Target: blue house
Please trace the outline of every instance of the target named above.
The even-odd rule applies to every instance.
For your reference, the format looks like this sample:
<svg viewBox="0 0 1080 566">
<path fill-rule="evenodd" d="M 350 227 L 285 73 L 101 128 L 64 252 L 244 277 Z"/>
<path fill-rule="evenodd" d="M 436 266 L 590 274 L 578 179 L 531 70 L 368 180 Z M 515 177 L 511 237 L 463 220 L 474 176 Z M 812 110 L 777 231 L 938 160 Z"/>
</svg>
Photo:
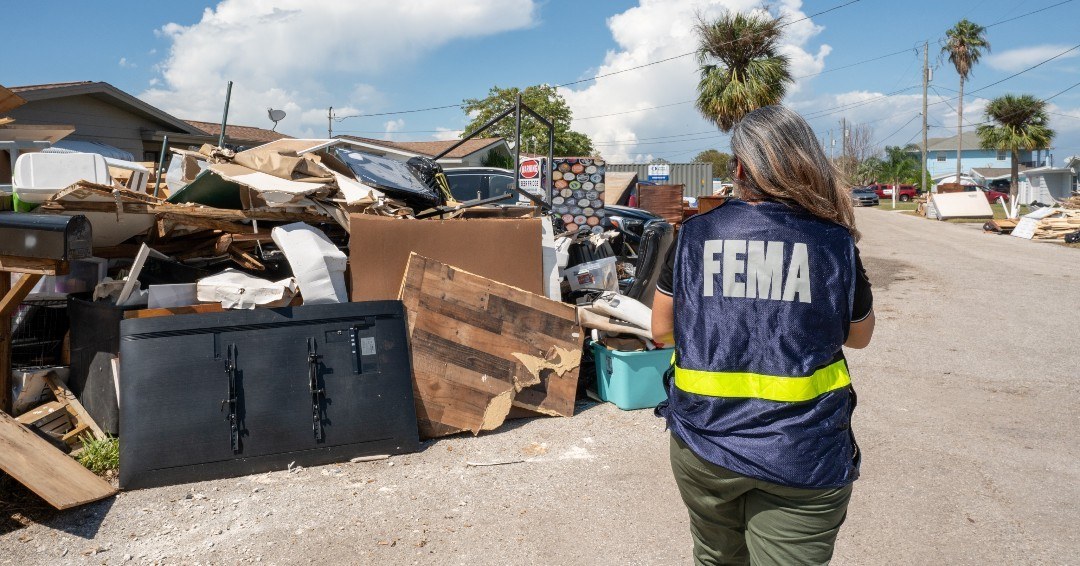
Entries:
<svg viewBox="0 0 1080 566">
<path fill-rule="evenodd" d="M 973 168 L 1010 169 L 1012 164 L 1011 152 L 1007 150 L 989 150 L 980 148 L 978 136 L 973 132 L 969 133 L 965 132 L 961 157 L 962 174 L 969 175 Z M 928 138 L 927 143 L 927 165 L 928 176 L 933 179 L 952 175 L 956 173 L 957 143 L 956 136 L 941 138 Z M 1019 151 L 1020 164 L 1031 167 L 1037 166 L 1040 151 Z M 921 148 L 915 145 L 912 152 L 919 160 Z"/>
</svg>

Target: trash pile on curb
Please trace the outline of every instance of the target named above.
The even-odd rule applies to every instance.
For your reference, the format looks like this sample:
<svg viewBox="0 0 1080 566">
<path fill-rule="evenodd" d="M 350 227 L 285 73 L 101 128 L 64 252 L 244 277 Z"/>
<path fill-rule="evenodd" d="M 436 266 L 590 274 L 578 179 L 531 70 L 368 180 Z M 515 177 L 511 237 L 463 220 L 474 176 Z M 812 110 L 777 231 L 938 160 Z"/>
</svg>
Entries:
<svg viewBox="0 0 1080 566">
<path fill-rule="evenodd" d="M 562 157 L 553 171 L 560 172 L 559 211 L 515 204 L 511 213 L 453 200 L 440 164 L 422 157 L 404 163 L 364 152 L 342 139 L 284 139 L 242 151 L 205 145 L 197 150 L 172 148 L 169 168 L 119 182 L 94 154 L 24 154 L 14 168 L 14 211 L 0 213 L 0 343 L 11 346 L 0 352 L 0 440 L 16 447 L 0 455 L 0 468 L 60 509 L 111 496 L 117 490 L 70 459 L 86 437 L 120 437 L 120 489 L 151 487 L 417 451 L 423 438 L 496 430 L 511 418 L 573 415 L 577 401 L 587 393 L 626 408 L 653 406 L 664 398 L 660 377 L 672 357 L 650 339 L 651 299 L 659 267 L 673 238 L 672 226 L 660 219 L 641 223 L 632 246 L 605 221 L 603 161 Z M 598 383 L 585 387 L 595 363 Z"/>
</svg>

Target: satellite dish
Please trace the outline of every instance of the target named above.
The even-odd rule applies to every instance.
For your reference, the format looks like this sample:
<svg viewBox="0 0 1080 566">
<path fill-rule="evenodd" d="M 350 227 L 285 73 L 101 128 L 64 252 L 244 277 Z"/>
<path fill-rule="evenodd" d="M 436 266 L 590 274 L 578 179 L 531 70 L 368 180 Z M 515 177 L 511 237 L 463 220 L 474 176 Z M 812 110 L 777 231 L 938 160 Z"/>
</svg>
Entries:
<svg viewBox="0 0 1080 566">
<path fill-rule="evenodd" d="M 276 127 L 279 122 L 284 119 L 286 115 L 285 111 L 276 109 L 268 109 L 269 119 L 274 122 L 274 126 L 271 131 L 276 131 Z"/>
</svg>

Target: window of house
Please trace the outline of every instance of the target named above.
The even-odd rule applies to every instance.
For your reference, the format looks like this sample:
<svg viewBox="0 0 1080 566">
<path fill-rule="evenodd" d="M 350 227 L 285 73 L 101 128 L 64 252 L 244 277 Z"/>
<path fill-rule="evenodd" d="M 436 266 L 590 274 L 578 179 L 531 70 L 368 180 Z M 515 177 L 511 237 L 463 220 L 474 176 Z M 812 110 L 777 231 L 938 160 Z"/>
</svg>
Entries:
<svg viewBox="0 0 1080 566">
<path fill-rule="evenodd" d="M 1006 151 L 1004 150 L 998 150 L 997 153 L 996 158 L 998 161 L 1002 161 L 1006 160 Z"/>
<path fill-rule="evenodd" d="M 939 152 L 936 152 L 936 159 L 938 162 L 942 162 L 946 161 L 946 157 L 945 152 L 941 151 L 937 151 Z"/>
</svg>

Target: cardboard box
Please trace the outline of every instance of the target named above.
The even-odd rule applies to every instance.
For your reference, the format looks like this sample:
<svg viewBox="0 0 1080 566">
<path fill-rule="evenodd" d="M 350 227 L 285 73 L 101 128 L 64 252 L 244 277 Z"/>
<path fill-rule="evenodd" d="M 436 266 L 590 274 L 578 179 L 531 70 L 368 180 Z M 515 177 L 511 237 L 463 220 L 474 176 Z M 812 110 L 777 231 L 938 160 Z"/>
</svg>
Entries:
<svg viewBox="0 0 1080 566">
<path fill-rule="evenodd" d="M 544 295 L 544 280 L 541 218 L 501 219 L 407 220 L 360 214 L 350 216 L 350 245 L 351 301 L 394 300 L 398 297 L 409 257 L 412 252 L 487 278 L 537 294 Z"/>
</svg>

